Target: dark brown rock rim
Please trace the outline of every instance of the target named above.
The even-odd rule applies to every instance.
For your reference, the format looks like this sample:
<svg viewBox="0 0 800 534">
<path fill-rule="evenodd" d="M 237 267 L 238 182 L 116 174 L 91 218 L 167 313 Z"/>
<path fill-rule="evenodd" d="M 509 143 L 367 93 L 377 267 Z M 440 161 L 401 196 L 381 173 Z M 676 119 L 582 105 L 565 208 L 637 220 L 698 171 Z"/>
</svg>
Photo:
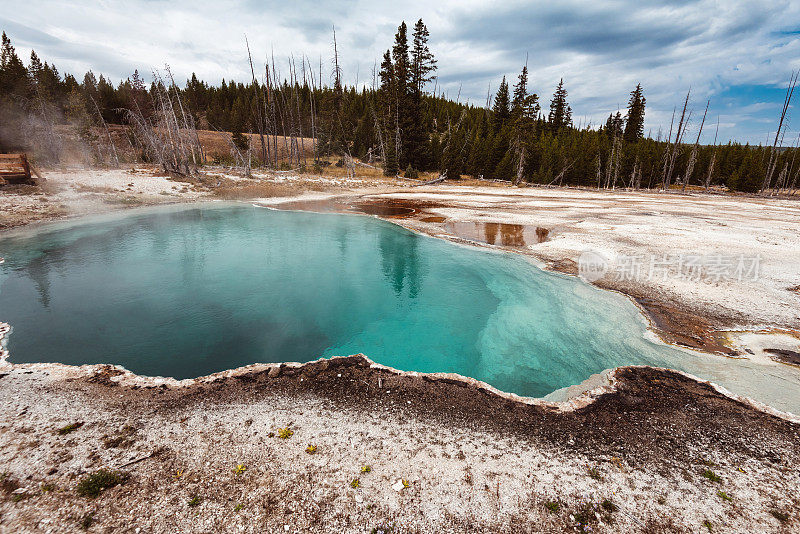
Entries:
<svg viewBox="0 0 800 534">
<path fill-rule="evenodd" d="M 773 359 L 779 362 L 794 365 L 800 366 L 800 353 L 791 350 L 771 348 L 767 348 L 763 350 Z"/>
<path fill-rule="evenodd" d="M 731 458 L 749 458 L 776 464 L 795 465 L 800 458 L 800 424 L 756 408 L 740 400 L 721 394 L 710 384 L 670 370 L 642 367 L 624 367 L 614 370 L 615 385 L 595 397 L 576 404 L 576 409 L 561 409 L 556 403 L 526 403 L 497 393 L 474 381 L 421 374 L 406 374 L 372 364 L 367 358 L 357 355 L 313 362 L 299 366 L 285 365 L 260 369 L 194 381 L 190 386 L 153 386 L 121 385 L 111 379 L 117 373 L 110 367 L 80 381 L 96 395 L 140 413 L 179 411 L 196 404 L 253 402 L 264 396 L 276 395 L 299 399 L 311 395 L 330 401 L 338 408 L 383 413 L 435 422 L 443 426 L 474 429 L 597 458 L 617 457 L 635 465 L 647 464 L 659 468 L 669 468 L 698 462 L 698 451 L 711 450 Z"/>
</svg>

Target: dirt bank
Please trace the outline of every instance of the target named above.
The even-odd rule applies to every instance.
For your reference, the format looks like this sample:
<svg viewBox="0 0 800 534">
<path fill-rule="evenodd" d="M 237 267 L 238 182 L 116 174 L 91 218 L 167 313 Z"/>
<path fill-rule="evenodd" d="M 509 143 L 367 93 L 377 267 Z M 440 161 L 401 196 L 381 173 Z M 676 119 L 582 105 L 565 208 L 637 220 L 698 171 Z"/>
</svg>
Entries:
<svg viewBox="0 0 800 534">
<path fill-rule="evenodd" d="M 800 426 L 722 395 L 709 385 L 673 372 L 648 368 L 618 368 L 611 384 L 562 405 L 515 402 L 476 382 L 399 373 L 373 365 L 363 357 L 349 357 L 299 366 L 257 366 L 182 383 L 141 379 L 104 365 L 81 369 L 55 365 L 20 365 L 5 369 L 0 380 L 0 458 L 5 472 L 0 497 L 0 527 L 9 532 L 69 532 L 89 523 L 89 531 L 160 532 L 367 532 L 392 524 L 397 532 L 589 532 L 654 532 L 699 532 L 706 524 L 715 532 L 790 532 L 797 528 L 800 502 L 794 490 L 799 485 Z M 78 495 L 79 483 L 100 468 L 120 469 L 122 483 L 93 497 Z"/>
</svg>

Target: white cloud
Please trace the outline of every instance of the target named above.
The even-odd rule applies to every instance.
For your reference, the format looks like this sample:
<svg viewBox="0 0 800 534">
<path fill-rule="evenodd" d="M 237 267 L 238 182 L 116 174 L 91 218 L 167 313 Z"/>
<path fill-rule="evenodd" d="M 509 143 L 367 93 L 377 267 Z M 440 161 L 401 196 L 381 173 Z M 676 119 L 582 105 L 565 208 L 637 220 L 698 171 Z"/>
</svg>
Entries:
<svg viewBox="0 0 800 534">
<path fill-rule="evenodd" d="M 489 84 L 495 90 L 503 74 L 513 81 L 527 54 L 533 88 L 546 102 L 559 78 L 564 78 L 576 120 L 583 117 L 596 125 L 627 102 L 628 93 L 638 81 L 644 85 L 648 102 L 647 127 L 668 127 L 672 109 L 690 87 L 699 113 L 708 97 L 712 99 L 711 115 L 725 114 L 719 137 L 759 142 L 765 137 L 763 121 L 778 113 L 782 98 L 774 91 L 762 110 L 737 102 L 736 86 L 781 86 L 793 68 L 800 68 L 800 36 L 788 21 L 800 21 L 800 3 L 782 0 L 759 4 L 747 0 L 649 1 L 581 2 L 566 0 L 559 3 L 452 1 L 371 2 L 363 0 L 339 2 L 275 2 L 252 0 L 233 5 L 206 0 L 172 1 L 147 0 L 90 2 L 33 0 L 0 13 L 0 28 L 7 30 L 20 52 L 28 54 L 32 47 L 45 59 L 79 76 L 88 68 L 116 79 L 127 76 L 136 68 L 145 73 L 168 62 L 179 79 L 194 73 L 213 84 L 224 78 L 244 81 L 250 78 L 243 38 L 248 35 L 255 60 L 261 64 L 273 50 L 277 59 L 307 54 L 315 66 L 322 57 L 324 76 L 330 76 L 331 26 L 335 23 L 346 82 L 371 82 L 373 64 L 390 45 L 400 19 L 411 24 L 422 16 L 431 31 L 431 46 L 439 61 L 440 86 L 453 98 L 461 87 L 462 100 L 483 105 Z M 739 108 L 733 111 L 722 104 L 723 96 Z"/>
</svg>

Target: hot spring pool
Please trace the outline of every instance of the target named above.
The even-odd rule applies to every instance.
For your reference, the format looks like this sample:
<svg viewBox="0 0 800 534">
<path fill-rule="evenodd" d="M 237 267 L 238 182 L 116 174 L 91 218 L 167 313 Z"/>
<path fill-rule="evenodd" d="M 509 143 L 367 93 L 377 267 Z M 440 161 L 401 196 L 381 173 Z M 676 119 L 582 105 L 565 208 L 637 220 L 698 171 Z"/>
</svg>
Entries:
<svg viewBox="0 0 800 534">
<path fill-rule="evenodd" d="M 223 203 L 141 210 L 28 230 L 0 239 L 0 253 L 7 261 L 0 266 L 0 320 L 14 327 L 7 341 L 11 362 L 115 363 L 140 374 L 190 378 L 258 362 L 303 361 L 362 352 L 377 362 L 404 370 L 459 373 L 521 395 L 540 397 L 616 365 L 643 364 L 681 369 L 718 382 L 733 390 L 780 405 L 764 393 L 764 369 L 719 357 L 698 355 L 648 340 L 641 312 L 624 296 L 594 288 L 574 278 L 544 272 L 518 256 L 462 246 L 412 233 L 394 224 L 366 216 L 277 211 L 247 205 Z"/>
</svg>

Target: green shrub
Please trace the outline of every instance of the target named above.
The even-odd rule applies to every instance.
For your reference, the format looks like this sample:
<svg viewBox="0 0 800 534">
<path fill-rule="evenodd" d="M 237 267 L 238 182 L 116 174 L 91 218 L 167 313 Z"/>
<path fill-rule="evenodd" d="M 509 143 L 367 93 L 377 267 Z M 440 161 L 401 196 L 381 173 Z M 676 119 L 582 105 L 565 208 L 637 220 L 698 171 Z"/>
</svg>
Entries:
<svg viewBox="0 0 800 534">
<path fill-rule="evenodd" d="M 549 511 L 553 513 L 557 513 L 559 511 L 560 507 L 560 503 L 557 501 L 545 501 L 544 505 Z"/>
<path fill-rule="evenodd" d="M 57 430 L 58 435 L 65 435 L 70 433 L 76 430 L 85 424 L 81 422 L 77 422 L 65 426 Z"/>
<path fill-rule="evenodd" d="M 591 468 L 591 467 L 587 470 L 589 477 L 595 480 L 602 480 L 602 476 L 600 472 L 597 468 Z"/>
<path fill-rule="evenodd" d="M 78 484 L 76 488 L 77 493 L 82 496 L 97 497 L 104 490 L 125 483 L 130 477 L 129 473 L 105 469 L 101 469 L 84 477 Z"/>
</svg>

